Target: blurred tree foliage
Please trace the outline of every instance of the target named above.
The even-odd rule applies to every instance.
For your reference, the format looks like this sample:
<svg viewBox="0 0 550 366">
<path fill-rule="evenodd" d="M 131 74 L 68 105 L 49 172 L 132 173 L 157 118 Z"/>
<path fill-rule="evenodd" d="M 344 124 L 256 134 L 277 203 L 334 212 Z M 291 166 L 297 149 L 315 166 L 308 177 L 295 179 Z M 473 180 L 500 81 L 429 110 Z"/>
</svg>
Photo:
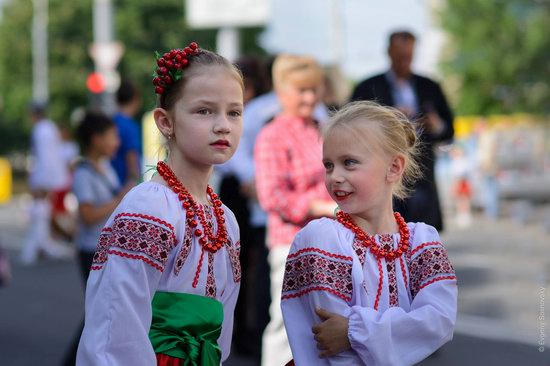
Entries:
<svg viewBox="0 0 550 366">
<path fill-rule="evenodd" d="M 67 2 L 60 0 L 49 0 L 49 11 L 48 41 L 49 47 L 49 79 L 50 99 L 49 114 L 63 125 L 68 123 L 72 109 L 78 106 L 86 105 L 87 99 L 85 84 L 87 73 L 92 70 L 93 64 L 87 53 L 89 43 L 92 38 L 91 0 L 82 0 L 67 6 Z M 32 46 L 31 42 L 33 5 L 31 0 L 10 1 L 3 9 L 3 16 L 0 26 L 0 94 L 0 154 L 27 146 L 30 121 L 27 115 L 27 107 L 32 97 Z"/>
<path fill-rule="evenodd" d="M 447 57 L 443 64 L 444 70 L 451 80 L 457 80 L 456 110 L 461 114 L 481 114 L 523 112 L 546 114 L 550 112 L 550 39 L 547 28 L 550 23 L 550 0 L 447 0 L 447 4 L 441 14 L 442 25 L 449 36 Z"/>
<path fill-rule="evenodd" d="M 144 99 L 144 111 L 154 107 L 154 95 L 151 83 L 151 75 L 154 69 L 154 51 L 186 46 L 193 39 L 203 47 L 215 50 L 216 29 L 191 30 L 186 26 L 184 0 L 113 0 L 115 11 L 115 39 L 124 44 L 125 52 L 119 66 L 121 77 L 133 80 L 141 88 Z M 92 17 L 93 0 L 82 0 L 69 2 L 62 0 L 49 0 L 49 20 L 48 31 L 49 59 L 50 117 L 60 123 L 68 125 L 72 111 L 76 108 L 89 105 L 89 96 L 85 84 L 87 75 L 93 70 L 93 62 L 88 53 L 89 46 L 93 40 Z M 3 8 L 3 16 L 0 22 L 0 96 L 0 154 L 26 146 L 30 124 L 27 114 L 27 106 L 32 97 L 32 64 L 31 43 L 33 0 L 14 0 L 6 3 Z M 263 28 L 246 28 L 241 31 L 243 53 L 262 55 L 264 51 L 256 45 L 256 37 Z"/>
<path fill-rule="evenodd" d="M 31 67 L 31 31 L 30 22 L 32 14 L 32 5 L 30 1 L 22 1 L 13 6 L 15 3 L 3 6 L 3 17 L 0 23 L 0 57 L 0 154 L 25 146 L 28 139 L 27 132 L 22 123 L 21 116 L 25 114 L 26 107 L 32 94 L 31 87 L 32 82 Z M 20 24 L 29 24 L 24 29 Z M 14 136 L 19 142 L 14 141 Z"/>
</svg>

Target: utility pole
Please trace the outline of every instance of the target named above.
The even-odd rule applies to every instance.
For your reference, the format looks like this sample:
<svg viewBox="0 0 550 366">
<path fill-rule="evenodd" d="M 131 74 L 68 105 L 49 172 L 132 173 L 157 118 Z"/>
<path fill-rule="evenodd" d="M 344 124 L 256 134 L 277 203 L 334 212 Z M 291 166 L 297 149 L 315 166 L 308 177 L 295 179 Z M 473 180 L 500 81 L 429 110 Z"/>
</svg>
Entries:
<svg viewBox="0 0 550 366">
<path fill-rule="evenodd" d="M 237 60 L 240 55 L 240 36 L 238 28 L 233 26 L 228 27 L 223 27 L 218 30 L 216 38 L 216 51 L 221 55 L 227 58 L 229 61 L 234 62 Z"/>
<path fill-rule="evenodd" d="M 48 70 L 48 0 L 33 0 L 32 40 L 32 47 L 33 71 L 32 78 L 33 82 L 32 95 L 34 102 L 43 103 L 47 103 L 49 99 Z"/>
<path fill-rule="evenodd" d="M 115 93 L 120 83 L 120 78 L 116 68 L 123 52 L 123 45 L 114 41 L 114 32 L 113 11 L 112 0 L 94 0 L 93 9 L 93 31 L 94 41 L 90 48 L 90 53 L 95 65 L 95 71 L 101 75 L 105 84 L 105 89 L 101 96 L 100 106 L 103 111 L 111 116 L 116 110 Z"/>
</svg>

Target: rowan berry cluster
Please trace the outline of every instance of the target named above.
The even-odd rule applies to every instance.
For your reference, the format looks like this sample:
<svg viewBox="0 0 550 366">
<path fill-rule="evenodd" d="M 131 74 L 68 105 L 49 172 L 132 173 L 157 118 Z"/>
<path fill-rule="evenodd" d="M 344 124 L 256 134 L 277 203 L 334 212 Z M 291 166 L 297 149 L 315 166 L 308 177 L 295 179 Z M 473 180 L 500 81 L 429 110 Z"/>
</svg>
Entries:
<svg viewBox="0 0 550 366">
<path fill-rule="evenodd" d="M 155 87 L 155 93 L 160 95 L 164 93 L 167 87 L 168 87 L 182 78 L 182 70 L 189 64 L 189 56 L 197 55 L 200 51 L 197 42 L 191 42 L 188 47 L 181 49 L 173 49 L 163 54 L 156 53 L 157 57 L 157 67 L 154 74 L 153 83 Z"/>
</svg>

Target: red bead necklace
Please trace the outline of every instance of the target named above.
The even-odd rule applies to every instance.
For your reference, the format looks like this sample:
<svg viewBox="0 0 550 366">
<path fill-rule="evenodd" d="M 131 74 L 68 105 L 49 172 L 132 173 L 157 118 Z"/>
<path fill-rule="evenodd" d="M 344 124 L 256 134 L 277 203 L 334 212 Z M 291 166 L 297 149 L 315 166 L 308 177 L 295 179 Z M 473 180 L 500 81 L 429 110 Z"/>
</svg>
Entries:
<svg viewBox="0 0 550 366">
<path fill-rule="evenodd" d="M 393 260 L 398 258 L 405 252 L 406 252 L 409 246 L 409 230 L 405 221 L 399 213 L 395 212 L 394 215 L 399 228 L 400 238 L 398 249 L 389 251 L 382 249 L 375 240 L 374 237 L 366 233 L 358 226 L 354 222 L 350 215 L 342 211 L 338 211 L 336 215 L 339 222 L 354 233 L 359 240 L 365 247 L 369 249 L 372 254 L 379 258 L 384 258 L 388 260 Z"/>
<path fill-rule="evenodd" d="M 159 161 L 157 164 L 157 171 L 167 183 L 172 190 L 177 194 L 186 212 L 186 224 L 193 229 L 193 234 L 199 238 L 199 242 L 202 248 L 212 253 L 214 253 L 224 246 L 227 242 L 227 230 L 225 224 L 224 212 L 221 201 L 210 186 L 207 187 L 207 193 L 214 208 L 214 215 L 216 219 L 218 230 L 215 236 L 211 225 L 207 222 L 203 208 L 196 202 L 166 163 Z M 199 220 L 203 230 L 198 228 L 198 223 L 195 217 Z"/>
</svg>

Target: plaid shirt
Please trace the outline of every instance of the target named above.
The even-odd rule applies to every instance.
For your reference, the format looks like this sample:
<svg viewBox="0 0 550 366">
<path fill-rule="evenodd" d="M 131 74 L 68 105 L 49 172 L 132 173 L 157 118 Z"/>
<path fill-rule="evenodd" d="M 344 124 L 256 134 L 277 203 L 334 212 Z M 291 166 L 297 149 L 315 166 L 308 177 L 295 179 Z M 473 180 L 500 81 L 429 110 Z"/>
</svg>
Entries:
<svg viewBox="0 0 550 366">
<path fill-rule="evenodd" d="M 280 245 L 290 245 L 298 231 L 312 218 L 308 216 L 310 203 L 314 200 L 331 200 L 324 185 L 324 168 L 322 162 L 322 143 L 319 129 L 314 125 L 305 123 L 302 119 L 284 116 L 279 116 L 264 128 L 258 136 L 255 148 L 256 183 L 259 202 L 268 215 L 268 235 L 267 242 L 269 247 Z"/>
</svg>

